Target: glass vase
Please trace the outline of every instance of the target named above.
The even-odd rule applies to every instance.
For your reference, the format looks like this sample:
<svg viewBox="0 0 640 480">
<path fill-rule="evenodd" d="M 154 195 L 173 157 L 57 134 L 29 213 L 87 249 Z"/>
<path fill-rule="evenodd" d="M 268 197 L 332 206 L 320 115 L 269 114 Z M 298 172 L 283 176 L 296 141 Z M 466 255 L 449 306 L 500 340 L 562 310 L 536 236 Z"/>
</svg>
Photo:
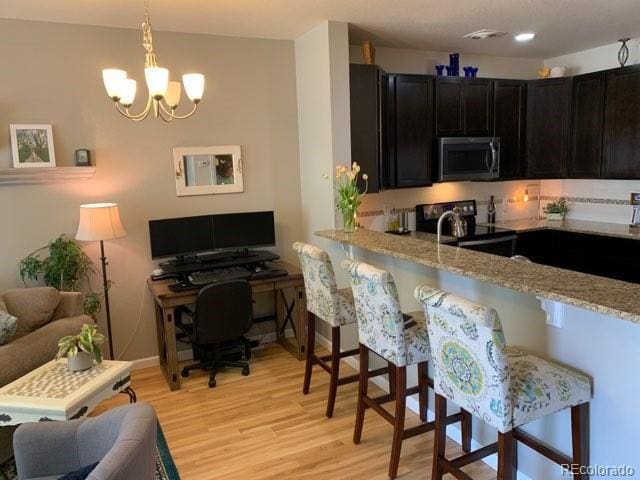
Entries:
<svg viewBox="0 0 640 480">
<path fill-rule="evenodd" d="M 352 233 L 356 230 L 357 218 L 357 213 L 356 209 L 342 209 L 341 212 L 343 220 L 343 226 L 344 232 L 348 233 Z"/>
</svg>

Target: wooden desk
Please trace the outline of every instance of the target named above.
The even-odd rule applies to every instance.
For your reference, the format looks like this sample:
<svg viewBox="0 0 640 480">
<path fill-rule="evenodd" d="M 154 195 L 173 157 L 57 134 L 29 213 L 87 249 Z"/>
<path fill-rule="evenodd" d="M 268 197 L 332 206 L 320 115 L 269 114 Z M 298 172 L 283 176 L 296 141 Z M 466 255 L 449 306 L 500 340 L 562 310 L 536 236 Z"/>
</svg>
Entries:
<svg viewBox="0 0 640 480">
<path fill-rule="evenodd" d="M 272 262 L 274 268 L 284 268 L 290 273 L 286 276 L 250 281 L 253 294 L 272 292 L 274 296 L 276 312 L 276 328 L 277 340 L 300 361 L 305 358 L 307 315 L 306 302 L 303 277 L 301 270 L 297 267 L 282 261 Z M 180 390 L 180 375 L 178 363 L 175 323 L 175 308 L 181 306 L 195 303 L 198 288 L 179 292 L 173 292 L 168 288 L 175 280 L 166 280 L 154 281 L 149 278 L 146 283 L 154 297 L 156 315 L 158 350 L 161 370 L 171 390 Z M 286 338 L 285 333 L 288 323 L 294 331 L 294 339 Z"/>
</svg>

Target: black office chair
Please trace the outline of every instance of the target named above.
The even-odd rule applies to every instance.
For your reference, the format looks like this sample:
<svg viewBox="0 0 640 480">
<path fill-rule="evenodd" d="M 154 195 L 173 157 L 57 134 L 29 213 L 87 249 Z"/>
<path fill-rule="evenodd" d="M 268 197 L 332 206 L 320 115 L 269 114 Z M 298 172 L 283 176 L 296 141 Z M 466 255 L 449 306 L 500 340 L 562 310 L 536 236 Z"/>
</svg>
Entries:
<svg viewBox="0 0 640 480">
<path fill-rule="evenodd" d="M 245 360 L 249 360 L 251 356 L 251 343 L 244 335 L 251 329 L 253 304 L 251 287 L 246 280 L 231 280 L 206 286 L 199 291 L 193 313 L 187 308 L 181 308 L 180 312 L 189 315 L 192 320 L 191 325 L 183 323 L 179 315 L 176 316 L 176 326 L 185 331 L 192 345 L 194 356 L 199 362 L 182 368 L 182 377 L 188 377 L 191 370 L 201 369 L 210 371 L 209 388 L 216 387 L 216 373 L 224 367 L 242 368 L 242 375 L 248 376 L 250 372 L 248 363 L 240 361 L 244 353 Z"/>
</svg>

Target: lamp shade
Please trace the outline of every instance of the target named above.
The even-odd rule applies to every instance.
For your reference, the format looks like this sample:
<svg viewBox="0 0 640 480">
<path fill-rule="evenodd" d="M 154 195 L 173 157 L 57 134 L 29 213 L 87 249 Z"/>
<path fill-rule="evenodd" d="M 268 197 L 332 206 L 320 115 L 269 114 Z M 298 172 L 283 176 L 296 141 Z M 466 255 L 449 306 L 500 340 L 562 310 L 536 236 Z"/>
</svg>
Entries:
<svg viewBox="0 0 640 480">
<path fill-rule="evenodd" d="M 92 241 L 113 239 L 123 237 L 126 233 L 121 223 L 117 204 L 113 203 L 97 203 L 93 204 L 85 204 L 80 206 L 80 215 L 78 229 L 75 238 L 81 241 Z"/>
</svg>

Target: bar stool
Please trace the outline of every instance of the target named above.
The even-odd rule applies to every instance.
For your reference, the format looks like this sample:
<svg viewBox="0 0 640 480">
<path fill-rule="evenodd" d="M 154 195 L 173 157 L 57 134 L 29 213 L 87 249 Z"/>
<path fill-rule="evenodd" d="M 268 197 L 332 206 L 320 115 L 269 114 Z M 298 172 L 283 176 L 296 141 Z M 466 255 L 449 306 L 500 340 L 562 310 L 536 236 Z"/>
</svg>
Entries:
<svg viewBox="0 0 640 480">
<path fill-rule="evenodd" d="M 428 318 L 427 327 L 433 355 L 436 398 L 436 428 L 432 480 L 440 480 L 447 472 L 459 478 L 469 478 L 459 468 L 496 452 L 498 453 L 498 480 L 515 480 L 517 473 L 517 441 L 521 442 L 559 465 L 572 465 L 573 478 L 582 480 L 588 478 L 579 474 L 577 466 L 588 466 L 588 403 L 592 397 L 591 381 L 586 375 L 506 345 L 501 323 L 497 313 L 494 309 L 427 286 L 418 286 L 415 291 L 415 298 L 421 302 Z M 446 427 L 443 419 L 446 412 L 447 398 L 498 430 L 498 442 L 451 460 L 445 458 Z M 572 456 L 565 456 L 517 427 L 567 408 L 571 408 Z"/>
<path fill-rule="evenodd" d="M 408 315 L 402 314 L 397 289 L 393 278 L 389 273 L 362 262 L 346 259 L 341 265 L 350 273 L 358 324 L 360 361 L 360 378 L 356 419 L 353 442 L 357 445 L 361 440 L 366 409 L 371 408 L 393 425 L 394 429 L 390 463 L 388 474 L 391 479 L 397 476 L 403 439 L 409 438 L 435 429 L 435 422 L 426 422 L 428 386 L 433 387 L 433 382 L 427 375 L 428 365 L 431 355 L 424 314 L 419 311 Z M 370 351 L 387 360 L 389 369 L 390 394 L 375 398 L 368 396 L 368 378 L 361 373 L 368 369 L 369 355 Z M 415 427 L 405 429 L 406 397 L 415 393 L 419 394 L 420 417 L 423 423 Z M 470 451 L 471 427 L 471 415 L 462 412 L 445 418 L 447 425 L 461 420 L 464 440 L 463 445 L 466 451 Z M 407 389 L 407 366 L 418 365 L 418 386 Z M 382 405 L 395 400 L 395 414 L 391 415 Z"/>
<path fill-rule="evenodd" d="M 330 419 L 333 415 L 338 386 L 359 381 L 358 374 L 339 378 L 340 360 L 345 357 L 357 355 L 360 350 L 356 349 L 340 352 L 341 326 L 356 323 L 356 318 L 353 297 L 350 288 L 338 289 L 331 261 L 327 253 L 318 247 L 300 242 L 296 242 L 292 245 L 299 257 L 304 279 L 308 314 L 307 329 L 306 361 L 303 388 L 303 394 L 307 395 L 309 392 L 313 366 L 318 365 L 330 375 L 330 382 L 326 414 Z M 332 346 L 330 355 L 318 357 L 315 352 L 316 317 L 328 324 L 331 328 Z M 367 373 L 370 377 L 387 373 L 387 369 L 381 369 Z"/>
</svg>

